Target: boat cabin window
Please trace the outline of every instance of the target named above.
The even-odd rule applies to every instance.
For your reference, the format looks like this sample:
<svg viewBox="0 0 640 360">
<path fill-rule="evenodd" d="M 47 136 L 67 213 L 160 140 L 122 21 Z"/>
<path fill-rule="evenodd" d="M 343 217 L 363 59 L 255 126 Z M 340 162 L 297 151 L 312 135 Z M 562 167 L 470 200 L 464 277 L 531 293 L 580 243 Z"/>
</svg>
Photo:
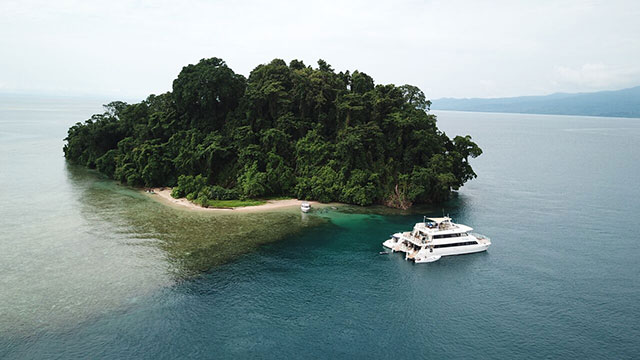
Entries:
<svg viewBox="0 0 640 360">
<path fill-rule="evenodd" d="M 459 237 L 466 236 L 469 234 L 465 233 L 451 233 L 453 234 L 435 235 L 434 234 L 433 239 L 449 238 L 454 237 Z"/>
<path fill-rule="evenodd" d="M 474 245 L 479 244 L 475 241 L 468 241 L 470 242 L 466 242 L 456 243 L 446 244 L 434 245 L 434 248 L 442 248 L 460 246 Z"/>
</svg>

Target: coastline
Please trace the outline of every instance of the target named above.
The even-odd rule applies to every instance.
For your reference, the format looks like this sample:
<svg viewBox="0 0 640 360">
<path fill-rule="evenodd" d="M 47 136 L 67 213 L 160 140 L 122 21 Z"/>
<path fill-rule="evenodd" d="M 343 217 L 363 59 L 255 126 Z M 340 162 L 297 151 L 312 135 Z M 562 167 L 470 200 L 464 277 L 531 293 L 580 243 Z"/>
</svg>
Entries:
<svg viewBox="0 0 640 360">
<path fill-rule="evenodd" d="M 297 207 L 299 208 L 304 201 L 297 199 L 269 200 L 264 204 L 259 205 L 230 208 L 208 208 L 202 207 L 184 198 L 175 199 L 171 195 L 171 187 L 161 187 L 159 188 L 150 188 L 154 192 L 150 196 L 159 199 L 160 202 L 172 204 L 189 210 L 227 213 L 250 212 L 259 212 L 286 209 Z M 323 204 L 316 201 L 305 201 L 314 206 L 326 206 L 331 204 Z"/>
</svg>

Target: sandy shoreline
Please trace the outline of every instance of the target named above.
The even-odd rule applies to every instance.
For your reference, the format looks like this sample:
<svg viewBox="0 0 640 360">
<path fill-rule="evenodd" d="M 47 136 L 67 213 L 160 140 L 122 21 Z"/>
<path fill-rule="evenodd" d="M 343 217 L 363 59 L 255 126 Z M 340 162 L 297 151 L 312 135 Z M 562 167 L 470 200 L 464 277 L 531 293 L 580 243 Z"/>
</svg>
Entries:
<svg viewBox="0 0 640 360">
<path fill-rule="evenodd" d="M 267 211 L 287 208 L 298 207 L 302 204 L 303 200 L 294 199 L 276 200 L 267 200 L 266 204 L 251 206 L 232 208 L 205 208 L 191 202 L 185 198 L 174 199 L 171 195 L 171 188 L 163 187 L 165 188 L 152 188 L 154 195 L 151 195 L 158 198 L 163 202 L 166 202 L 193 210 L 201 211 L 224 212 L 254 212 Z M 313 206 L 321 204 L 319 202 L 313 201 L 306 201 Z"/>
</svg>

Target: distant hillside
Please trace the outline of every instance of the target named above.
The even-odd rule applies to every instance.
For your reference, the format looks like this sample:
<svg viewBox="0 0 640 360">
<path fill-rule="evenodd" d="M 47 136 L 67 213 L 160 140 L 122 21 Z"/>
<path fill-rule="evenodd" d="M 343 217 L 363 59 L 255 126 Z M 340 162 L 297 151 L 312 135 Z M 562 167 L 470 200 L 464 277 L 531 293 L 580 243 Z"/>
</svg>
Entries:
<svg viewBox="0 0 640 360">
<path fill-rule="evenodd" d="M 431 109 L 436 110 L 453 110 L 466 111 L 520 113 L 569 115 L 601 116 L 612 117 L 635 117 L 640 118 L 640 86 L 631 88 L 613 91 L 604 91 L 589 93 L 576 93 L 572 94 L 560 93 L 544 96 L 529 96 L 506 98 L 490 98 L 486 99 L 478 98 L 465 99 L 443 98 L 434 100 Z"/>
</svg>

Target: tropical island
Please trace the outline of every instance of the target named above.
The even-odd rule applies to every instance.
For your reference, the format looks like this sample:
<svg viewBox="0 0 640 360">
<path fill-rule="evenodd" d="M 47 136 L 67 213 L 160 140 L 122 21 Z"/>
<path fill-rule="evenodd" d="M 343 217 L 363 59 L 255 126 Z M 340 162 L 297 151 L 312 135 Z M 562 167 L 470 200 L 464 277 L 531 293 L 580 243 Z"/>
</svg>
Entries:
<svg viewBox="0 0 640 360">
<path fill-rule="evenodd" d="M 360 71 L 337 73 L 322 59 L 316 69 L 298 60 L 287 63 L 279 59 L 257 66 L 247 78 L 229 68 L 221 58 L 210 58 L 184 67 L 173 83 L 172 92 L 151 96 L 134 105 L 119 101 L 105 105 L 105 111 L 71 127 L 65 140 L 64 155 L 69 162 L 92 168 L 122 183 L 137 187 L 173 187 L 171 194 L 174 198 L 185 198 L 203 207 L 216 206 L 223 201 L 261 203 L 259 199 L 290 197 L 327 202 L 339 202 L 360 205 L 383 204 L 390 207 L 407 208 L 416 203 L 438 203 L 446 200 L 467 181 L 477 176 L 468 162 L 483 152 L 468 135 L 451 138 L 437 128 L 435 115 L 428 113 L 431 103 L 420 89 L 411 85 L 376 85 L 371 77 Z"/>
</svg>

